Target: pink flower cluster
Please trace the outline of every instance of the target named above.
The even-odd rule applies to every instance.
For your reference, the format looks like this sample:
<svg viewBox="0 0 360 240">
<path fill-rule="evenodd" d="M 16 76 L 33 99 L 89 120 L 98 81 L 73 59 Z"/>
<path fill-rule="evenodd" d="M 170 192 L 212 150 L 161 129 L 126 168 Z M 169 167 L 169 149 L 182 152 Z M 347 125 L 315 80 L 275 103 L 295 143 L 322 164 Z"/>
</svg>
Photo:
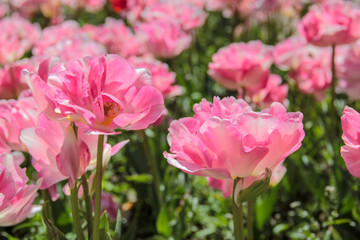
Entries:
<svg viewBox="0 0 360 240">
<path fill-rule="evenodd" d="M 50 57 L 48 56 L 58 57 L 63 60 L 67 61 L 72 60 L 76 60 L 83 57 L 90 56 L 97 56 L 105 54 L 106 50 L 104 46 L 92 40 L 88 35 L 83 32 L 77 22 L 69 20 L 59 25 L 53 26 L 48 27 L 43 30 L 41 39 L 37 42 L 33 50 L 34 56 L 44 59 Z"/>
<path fill-rule="evenodd" d="M 239 91 L 239 97 L 249 97 L 251 101 L 259 105 L 267 106 L 276 101 L 282 102 L 286 99 L 288 90 L 286 85 L 280 85 L 282 81 L 280 77 L 270 73 L 270 67 L 273 61 L 272 48 L 263 44 L 259 41 L 253 41 L 246 43 L 233 43 L 226 47 L 222 48 L 212 56 L 212 61 L 209 65 L 208 74 L 219 83 L 226 88 Z"/>
<path fill-rule="evenodd" d="M 212 56 L 212 61 L 209 65 L 209 75 L 225 87 L 229 89 L 235 90 L 243 87 L 253 89 L 258 88 L 264 84 L 265 80 L 265 75 L 267 74 L 272 62 L 271 48 L 262 44 L 260 41 L 254 41 L 247 43 L 233 43 L 226 47 L 222 48 Z"/>
<path fill-rule="evenodd" d="M 37 118 L 39 114 L 39 110 L 33 98 L 28 96 L 23 95 L 17 100 L 12 99 L 8 100 L 0 100 L 0 151 L 10 153 L 11 150 L 26 151 L 25 145 L 21 142 L 19 137 L 22 130 L 26 128 L 36 126 L 37 122 Z"/>
<path fill-rule="evenodd" d="M 128 60 L 137 67 L 141 68 L 145 68 L 149 70 L 151 74 L 153 84 L 162 94 L 166 98 L 172 98 L 182 94 L 182 88 L 177 85 L 173 85 L 176 80 L 176 75 L 174 72 L 170 72 L 167 64 L 157 60 L 150 57 L 143 57 L 141 58 L 137 57 L 133 57 Z"/>
<path fill-rule="evenodd" d="M 319 101 L 325 97 L 325 90 L 329 88 L 331 84 L 331 50 L 328 48 L 320 48 L 309 45 L 303 40 L 297 37 L 291 37 L 275 46 L 274 52 L 274 57 L 275 63 L 279 68 L 289 71 L 289 76 L 294 79 L 300 91 L 301 91 L 307 94 L 314 94 Z"/>
<path fill-rule="evenodd" d="M 122 9 L 121 11 L 133 27 L 133 29 L 127 26 L 120 20 L 108 18 L 105 24 L 98 26 L 87 25 L 82 29 L 86 32 L 95 40 L 105 45 L 110 53 L 115 53 L 127 58 L 133 56 L 151 55 L 158 58 L 172 58 L 179 55 L 190 46 L 192 39 L 191 31 L 201 26 L 205 21 L 207 15 L 199 3 L 192 3 L 192 1 L 182 2 L 184 1 L 150 1 L 135 0 L 124 3 L 119 3 Z"/>
<path fill-rule="evenodd" d="M 178 22 L 183 30 L 188 31 L 202 26 L 205 20 L 207 15 L 202 9 L 197 7 L 190 3 L 186 3 L 179 1 L 168 1 L 163 2 L 159 2 L 155 4 L 148 6 L 143 12 L 141 16 L 147 22 L 151 22 L 157 20 L 164 22 L 168 22 L 169 16 L 169 12 L 172 19 Z"/>
<path fill-rule="evenodd" d="M 10 17 L 0 19 L 0 28 L 2 32 L 0 36 L 0 65 L 14 62 L 22 57 L 27 51 L 31 50 L 32 46 L 37 42 L 40 37 L 40 28 L 37 24 L 32 24 L 26 19 L 25 19 L 15 14 Z"/>
<path fill-rule="evenodd" d="M 350 99 L 355 100 L 360 100 L 359 90 L 360 91 L 360 49 L 360 41 L 356 41 L 355 43 L 347 45 L 341 46 L 343 47 L 336 52 L 338 61 L 337 66 L 337 75 L 339 79 L 338 90 L 346 93 Z"/>
<path fill-rule="evenodd" d="M 133 18 L 130 22 L 134 25 L 136 35 L 143 39 L 143 42 L 146 43 L 147 51 L 157 57 L 162 58 L 172 58 L 177 56 L 190 46 L 192 39 L 192 37 L 189 31 L 199 27 L 205 22 L 207 15 L 202 8 L 190 1 L 150 1 L 146 2 L 140 1 L 129 1 L 125 14 Z M 133 4 L 136 2 L 141 2 L 137 4 Z"/>
<path fill-rule="evenodd" d="M 28 89 L 28 85 L 27 84 L 24 80 L 21 75 L 21 71 L 25 68 L 31 70 L 35 70 L 34 66 L 35 64 L 27 59 L 23 59 L 25 60 L 20 60 L 15 62 L 11 64 L 6 64 L 2 70 L 0 67 L 0 98 L 3 99 L 16 99 L 20 95 L 22 91 Z"/>
<path fill-rule="evenodd" d="M 76 137 L 73 129 L 69 122 L 60 122 L 52 121 L 45 116 L 41 114 L 37 120 L 36 126 L 24 129 L 21 133 L 20 139 L 32 156 L 32 164 L 39 174 L 39 178 L 43 179 L 40 189 L 57 189 L 55 184 L 63 180 L 69 179 L 69 186 L 73 189 L 75 180 L 85 173 L 86 170 L 94 168 L 95 161 L 97 153 L 96 147 L 97 143 L 97 135 L 86 135 L 82 129 L 79 129 Z M 114 148 L 107 144 L 104 145 L 104 163 L 106 164 L 112 155 L 119 151 L 128 141 L 118 143 Z M 53 199 L 57 198 L 56 192 L 52 191 Z"/>
<path fill-rule="evenodd" d="M 345 44 L 353 42 L 360 38 L 360 9 L 356 7 L 351 3 L 346 1 L 338 1 L 326 1 L 319 5 L 314 5 L 308 13 L 304 17 L 299 25 L 299 31 L 309 43 L 319 46 L 325 46 Z"/>
<path fill-rule="evenodd" d="M 18 99 L 2 100 L 0 104 L 0 149 L 7 154 L 14 150 L 29 152 L 32 157 L 32 165 L 38 172 L 39 180 L 36 186 L 30 185 L 25 185 L 27 178 L 22 178 L 26 171 L 21 169 L 21 182 L 16 182 L 16 188 L 10 180 L 17 181 L 12 168 L 19 172 L 18 167 L 8 168 L 10 159 L 15 164 L 19 165 L 21 161 L 14 159 L 9 155 L 0 155 L 0 225 L 4 226 L 16 224 L 24 219 L 29 213 L 37 189 L 48 189 L 53 200 L 57 199 L 56 184 L 63 180 L 68 180 L 68 184 L 64 188 L 65 193 L 68 187 L 74 188 L 76 180 L 87 171 L 94 168 L 97 154 L 97 136 L 87 133 L 108 134 L 117 134 L 116 129 L 136 130 L 146 128 L 157 120 L 165 112 L 163 94 L 169 96 L 176 95 L 176 86 L 164 86 L 159 83 L 159 88 L 163 87 L 163 93 L 154 87 L 148 70 L 141 68 L 136 68 L 126 60 L 117 55 L 104 55 L 97 57 L 88 57 L 73 61 L 63 62 L 59 59 L 49 58 L 42 62 L 37 70 L 31 66 L 27 69 L 17 68 L 15 64 L 11 65 L 18 78 L 20 70 L 29 86 L 31 91 L 22 91 Z M 166 65 L 155 62 L 153 68 L 154 75 L 161 81 L 167 82 L 169 77 L 174 83 L 175 75 L 169 72 Z M 111 156 L 118 152 L 129 140 L 125 140 L 115 145 L 104 144 L 103 163 L 105 167 Z M 76 134 L 73 128 L 72 122 L 76 123 L 79 128 Z M 2 165 L 1 159 L 8 161 Z M 11 191 L 7 189 L 6 185 L 11 186 Z M 17 209 L 12 209 L 11 203 Z M 149 65 L 153 63 L 151 58 Z"/>
<path fill-rule="evenodd" d="M 233 16 L 237 12 L 241 18 L 255 17 L 258 20 L 262 21 L 272 14 L 280 13 L 293 12 L 299 12 L 303 4 L 301 0 L 285 1 L 287 0 L 244 0 L 240 1 L 234 0 L 208 0 L 206 6 L 207 9 L 213 11 L 222 11 L 224 16 L 229 17 Z"/>
<path fill-rule="evenodd" d="M 177 56 L 190 46 L 192 39 L 191 35 L 183 31 L 178 23 L 174 21 L 165 22 L 160 20 L 156 20 L 148 23 L 144 23 L 140 24 L 135 27 L 136 32 L 143 38 L 147 48 L 150 53 L 157 57 L 162 58 L 172 58 Z"/>
<path fill-rule="evenodd" d="M 140 38 L 131 31 L 131 29 L 126 26 L 122 20 L 116 20 L 111 18 L 107 18 L 105 24 L 99 26 L 91 25 L 86 25 L 81 29 L 88 33 L 92 39 L 104 45 L 109 50 L 107 51 L 114 54 L 118 54 L 126 58 L 132 56 L 136 56 L 144 54 L 145 52 L 144 44 Z"/>
<path fill-rule="evenodd" d="M 24 220 L 30 213 L 33 202 L 36 196 L 36 193 L 41 183 L 41 178 L 35 185 L 31 184 L 27 185 L 28 179 L 26 175 L 26 169 L 21 169 L 20 164 L 24 161 L 24 157 L 20 152 L 15 152 L 11 154 L 3 153 L 0 156 L 0 222 L 0 226 L 9 226 L 14 225 Z"/>
</svg>

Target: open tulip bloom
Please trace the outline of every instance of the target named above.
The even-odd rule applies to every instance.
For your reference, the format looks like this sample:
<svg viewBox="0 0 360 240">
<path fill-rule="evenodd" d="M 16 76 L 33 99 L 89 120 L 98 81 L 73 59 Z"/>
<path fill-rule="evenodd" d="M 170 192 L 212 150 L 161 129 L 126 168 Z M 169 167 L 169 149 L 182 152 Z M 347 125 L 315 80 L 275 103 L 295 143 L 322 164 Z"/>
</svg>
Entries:
<svg viewBox="0 0 360 240">
<path fill-rule="evenodd" d="M 51 119 L 56 120 L 68 119 L 76 122 L 77 126 L 82 128 L 89 133 L 104 134 L 114 134 L 116 129 L 135 130 L 144 129 L 154 122 L 160 117 L 164 110 L 164 101 L 161 92 L 151 85 L 151 78 L 147 70 L 134 67 L 124 59 L 116 55 L 106 55 L 98 57 L 89 57 L 75 61 L 63 63 L 56 59 L 48 59 L 40 64 L 38 73 L 30 73 L 24 69 L 23 73 L 42 112 Z"/>
<path fill-rule="evenodd" d="M 231 97 L 221 99 L 214 97 L 214 103 L 210 103 L 204 100 L 199 104 L 194 104 L 195 117 L 183 118 L 172 122 L 169 129 L 168 141 L 170 146 L 170 153 L 164 153 L 169 163 L 187 173 L 221 179 L 229 179 L 242 178 L 261 175 L 267 168 L 272 169 L 300 147 L 304 134 L 301 113 L 287 113 L 285 107 L 278 103 L 273 103 L 270 108 L 255 113 L 245 101 Z"/>
<path fill-rule="evenodd" d="M 254 196 L 249 185 L 248 196 L 241 195 L 241 191 L 245 186 L 244 179 L 251 177 L 258 177 L 265 173 L 265 185 L 268 185 L 271 171 L 289 155 L 298 149 L 305 135 L 302 122 L 303 116 L 301 112 L 287 113 L 285 107 L 278 103 L 273 103 L 270 108 L 255 113 L 245 101 L 231 97 L 220 99 L 216 96 L 213 103 L 208 102 L 204 99 L 193 107 L 195 113 L 194 117 L 183 118 L 172 122 L 169 129 L 168 140 L 171 154 L 166 152 L 164 154 L 170 164 L 187 173 L 202 176 L 223 180 L 230 180 L 234 182 L 233 194 L 234 206 L 241 205 L 242 199 L 250 199 Z M 255 181 L 254 191 L 262 186 L 260 181 Z M 236 215 L 234 210 L 234 219 L 235 229 L 239 227 L 237 223 Z M 240 233 L 235 232 L 235 238 L 238 239 Z"/>
</svg>

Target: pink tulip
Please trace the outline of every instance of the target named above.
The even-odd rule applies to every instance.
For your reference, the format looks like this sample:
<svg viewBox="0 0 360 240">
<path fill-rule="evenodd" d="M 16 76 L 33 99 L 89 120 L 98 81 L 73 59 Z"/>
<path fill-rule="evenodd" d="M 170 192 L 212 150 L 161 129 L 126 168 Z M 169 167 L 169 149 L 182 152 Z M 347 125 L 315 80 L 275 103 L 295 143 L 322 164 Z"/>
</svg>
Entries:
<svg viewBox="0 0 360 240">
<path fill-rule="evenodd" d="M 207 0 L 206 5 L 206 9 L 210 11 L 222 11 L 224 17 L 228 18 L 232 17 L 237 8 L 238 4 L 238 1 L 236 0 Z"/>
<path fill-rule="evenodd" d="M 342 139 L 345 141 L 345 145 L 341 147 L 341 155 L 345 162 L 347 168 L 351 175 L 355 177 L 360 178 L 360 157 L 359 159 L 360 153 L 360 114 L 355 110 L 351 108 L 346 106 L 344 110 L 343 115 L 341 118 L 341 122 L 343 131 Z"/>
<path fill-rule="evenodd" d="M 178 23 L 173 21 L 165 21 L 157 20 L 147 23 L 143 23 L 136 26 L 136 34 L 139 34 L 139 37 L 143 38 L 146 43 L 147 48 L 150 53 L 157 57 L 164 58 L 172 58 L 179 55 L 186 49 L 190 46 L 192 39 L 191 35 L 188 34 L 183 31 Z"/>
<path fill-rule="evenodd" d="M 302 6 L 302 0 L 294 0 L 290 1 L 284 0 L 243 0 L 238 3 L 238 11 L 240 12 L 240 16 L 245 17 L 254 17 L 258 20 L 263 21 L 269 17 L 271 13 L 283 13 L 292 14 L 296 13 L 300 11 Z"/>
<path fill-rule="evenodd" d="M 82 32 L 81 28 L 76 22 L 68 20 L 60 25 L 52 26 L 45 28 L 43 31 L 41 39 L 36 44 L 33 50 L 33 54 L 38 57 L 42 57 L 44 59 L 50 57 L 58 57 L 65 61 L 76 60 L 88 56 L 97 56 L 102 55 L 106 53 L 106 49 L 103 45 L 92 40 L 86 33 Z"/>
<path fill-rule="evenodd" d="M 36 126 L 37 118 L 40 112 L 33 98 L 25 96 L 20 96 L 18 100 L 10 99 L 12 100 L 1 100 L 0 103 L 0 151 L 9 153 L 11 150 L 26 151 L 26 147 L 22 144 L 19 138 L 21 131 L 26 128 Z"/>
<path fill-rule="evenodd" d="M 287 97 L 288 93 L 288 87 L 285 83 L 281 85 L 282 80 L 280 76 L 273 74 L 269 74 L 267 78 L 265 87 L 253 91 L 250 89 L 245 89 L 245 92 L 246 96 L 244 97 L 249 97 L 251 102 L 255 103 L 257 105 L 262 107 L 266 107 L 270 106 L 273 102 L 279 102 L 284 103 Z M 238 89 L 239 93 L 238 98 L 242 98 L 243 97 L 243 93 L 242 89 Z"/>
<path fill-rule="evenodd" d="M 134 34 L 124 23 L 123 21 L 110 18 L 107 18 L 105 24 L 98 26 L 90 25 L 86 25 L 83 27 L 83 31 L 87 32 L 91 38 L 100 43 L 104 45 L 108 49 L 109 53 L 118 54 L 125 58 L 132 56 L 142 55 L 145 51 L 144 44 L 139 37 Z"/>
<path fill-rule="evenodd" d="M 142 58 L 130 58 L 129 61 L 133 63 L 136 67 L 148 69 L 151 73 L 153 84 L 159 91 L 163 94 L 164 98 L 171 98 L 182 94 L 182 88 L 177 85 L 173 85 L 176 80 L 176 74 L 169 71 L 168 65 L 150 57 L 144 57 Z"/>
<path fill-rule="evenodd" d="M 216 189 L 221 190 L 225 198 L 227 198 L 231 196 L 233 192 L 234 180 L 230 179 L 226 179 L 224 180 L 208 177 L 207 179 L 210 186 Z M 285 174 L 287 170 L 281 163 L 275 167 L 272 172 L 269 185 L 272 187 L 274 187 L 281 181 Z M 250 186 L 257 180 L 262 179 L 263 176 L 257 177 L 250 176 L 245 178 L 244 177 L 243 184 L 241 190 L 244 190 Z"/>
<path fill-rule="evenodd" d="M 280 43 L 276 46 L 273 52 L 275 64 L 280 68 L 284 70 L 289 70 L 289 76 L 295 81 L 298 86 L 299 90 L 307 94 L 315 94 L 316 99 L 321 100 L 325 95 L 325 90 L 330 87 L 332 74 L 331 71 L 331 48 L 321 48 L 306 44 L 303 39 L 296 37 L 291 37 Z"/>
<path fill-rule="evenodd" d="M 272 63 L 272 59 L 271 48 L 265 45 L 260 41 L 253 41 L 246 43 L 233 43 L 226 47 L 222 48 L 212 56 L 212 61 L 209 65 L 208 74 L 223 86 L 226 88 L 234 90 L 244 87 L 255 90 L 264 86 L 269 69 Z"/>
<path fill-rule="evenodd" d="M 342 49 L 337 48 L 336 50 L 343 50 L 336 53 L 337 58 L 340 58 L 339 62 L 337 66 L 337 72 L 339 80 L 339 90 L 346 93 L 350 99 L 355 100 L 360 100 L 359 90 L 360 92 L 360 40 L 354 43 L 349 45 L 345 45 Z"/>
<path fill-rule="evenodd" d="M 71 189 L 75 187 L 76 180 L 85 173 L 88 166 L 90 162 L 91 157 L 89 148 L 87 144 L 81 139 L 76 137 L 72 126 L 68 126 L 65 134 L 64 141 L 59 154 L 56 157 L 56 161 L 57 167 L 60 173 L 65 176 L 69 178 L 69 185 Z"/>
<path fill-rule="evenodd" d="M 285 71 L 290 70 L 296 69 L 301 61 L 308 56 L 311 52 L 317 50 L 311 50 L 315 48 L 310 46 L 309 46 L 303 38 L 297 37 L 291 37 L 277 44 L 274 49 L 273 53 L 274 63 L 281 69 Z"/>
<path fill-rule="evenodd" d="M 331 70 L 331 54 L 329 49 L 318 49 L 314 51 L 305 58 L 300 60 L 299 64 L 295 70 L 291 71 L 289 75 L 293 78 L 298 86 L 299 90 L 307 94 L 314 94 L 320 100 L 324 98 L 325 94 L 325 90 L 329 88 L 331 84 L 332 75 Z"/>
<path fill-rule="evenodd" d="M 77 22 L 70 20 L 67 21 L 62 23 L 62 24 L 45 28 L 42 33 L 41 40 L 36 43 L 36 45 L 33 50 L 33 54 L 36 55 L 44 55 L 44 51 L 48 48 L 55 45 L 58 42 L 62 39 L 67 39 L 72 38 L 72 37 L 81 33 L 81 29 Z"/>
<path fill-rule="evenodd" d="M 360 38 L 360 9 L 353 4 L 346 1 L 327 1 L 320 5 L 314 5 L 308 13 L 304 17 L 299 25 L 299 30 L 302 36 L 311 44 L 319 46 L 325 46 L 345 44 L 353 42 Z"/>
<path fill-rule="evenodd" d="M 38 11 L 40 10 L 40 6 L 46 2 L 50 2 L 57 1 L 59 0 L 3 0 L 0 2 L 6 2 L 4 3 L 8 5 L 10 11 L 19 13 L 22 17 L 29 19 Z"/>
<path fill-rule="evenodd" d="M 161 115 L 164 109 L 164 100 L 161 93 L 155 88 L 151 86 L 151 77 L 146 69 L 136 69 L 124 59 L 116 55 L 106 55 L 99 57 L 89 57 L 76 61 L 72 61 L 65 64 L 49 58 L 40 65 L 38 74 L 35 73 L 23 72 L 33 93 L 35 99 L 43 112 L 49 117 L 53 119 L 58 120 L 66 118 L 76 122 L 77 126 L 83 128 L 87 133 L 116 134 L 115 129 L 135 130 L 144 129 L 157 120 Z"/>
<path fill-rule="evenodd" d="M 6 3 L 0 3 L 0 18 L 4 17 L 9 11 L 9 5 Z"/>
<path fill-rule="evenodd" d="M 76 60 L 88 56 L 98 56 L 106 54 L 106 50 L 103 45 L 90 40 L 79 37 L 80 38 L 67 39 L 63 39 L 58 42 L 54 46 L 50 46 L 43 51 L 43 55 L 40 56 L 44 59 L 50 56 L 58 57 L 65 61 Z"/>
<path fill-rule="evenodd" d="M 24 68 L 31 69 L 29 70 L 34 70 L 34 66 L 33 65 L 28 59 L 24 59 L 24 60 L 17 61 L 11 64 L 6 64 L 2 70 L 0 67 L 0 98 L 3 99 L 15 99 L 19 96 L 22 91 L 27 89 L 29 88 L 27 84 L 23 78 L 22 77 L 21 73 Z"/>
<path fill-rule="evenodd" d="M 0 65 L 3 64 L 11 63 L 19 59 L 28 51 L 29 51 L 34 44 L 40 37 L 40 26 L 31 23 L 27 20 L 15 14 L 10 17 L 4 18 L 0 20 L 0 27 L 1 31 L 0 38 Z"/>
<path fill-rule="evenodd" d="M 141 15 L 144 10 L 147 6 L 150 6 L 159 2 L 159 0 L 126 0 L 126 8 L 121 11 L 121 15 L 125 18 L 126 18 L 128 22 L 132 25 L 134 25 L 140 21 L 141 19 Z"/>
<path fill-rule="evenodd" d="M 176 2 L 181 2 L 194 5 L 195 6 L 199 8 L 204 9 L 206 5 L 207 0 L 179 0 Z"/>
<path fill-rule="evenodd" d="M 234 179 L 238 177 L 243 178 L 251 176 L 256 177 L 264 173 L 266 168 L 273 169 L 289 155 L 300 147 L 304 134 L 301 112 L 287 113 L 285 108 L 280 103 L 273 103 L 269 108 L 259 112 L 254 112 L 246 102 L 232 97 L 221 99 L 215 97 L 213 105 L 204 99 L 200 104 L 194 104 L 194 110 L 195 114 L 193 118 L 183 118 L 172 122 L 169 129 L 168 141 L 170 146 L 170 153 L 163 153 L 169 163 L 187 173 L 221 179 Z"/>
<path fill-rule="evenodd" d="M 28 128 L 22 131 L 20 137 L 21 141 L 25 144 L 29 152 L 33 156 L 32 164 L 38 172 L 39 178 L 44 178 L 40 189 L 45 189 L 50 188 L 62 180 L 69 179 L 69 185 L 73 189 L 75 180 L 85 173 L 86 170 L 94 168 L 97 154 L 97 135 L 86 135 L 79 127 L 77 140 L 73 130 L 68 122 L 57 122 L 49 120 L 46 116 L 40 115 L 38 119 L 38 124 L 36 127 Z M 111 148 L 109 144 L 104 144 L 104 164 L 107 164 L 111 156 L 123 147 L 128 141 L 123 141 Z"/>
<path fill-rule="evenodd" d="M 183 2 L 177 1 L 169 1 L 167 2 L 161 2 L 148 6 L 142 14 L 142 17 L 145 21 L 150 22 L 157 20 L 164 21 L 169 21 L 169 19 L 172 19 L 180 24 L 183 30 L 188 31 L 199 27 L 203 25 L 206 19 L 207 15 L 202 9 L 198 8 L 192 4 L 187 4 Z"/>
<path fill-rule="evenodd" d="M 25 185 L 28 180 L 26 173 L 26 169 L 21 169 L 20 164 L 25 160 L 22 154 L 18 152 L 14 152 L 11 154 L 4 153 L 0 155 L 0 226 L 8 226 L 15 225 L 19 223 L 25 219 L 30 213 L 31 207 L 37 191 L 41 183 L 41 179 L 37 181 L 36 185 Z"/>
</svg>

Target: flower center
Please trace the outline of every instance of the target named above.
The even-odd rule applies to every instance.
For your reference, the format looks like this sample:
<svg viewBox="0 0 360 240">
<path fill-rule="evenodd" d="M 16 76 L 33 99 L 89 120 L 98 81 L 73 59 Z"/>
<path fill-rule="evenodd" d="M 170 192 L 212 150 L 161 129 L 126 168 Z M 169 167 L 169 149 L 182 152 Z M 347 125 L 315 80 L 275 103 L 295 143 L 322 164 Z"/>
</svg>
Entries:
<svg viewBox="0 0 360 240">
<path fill-rule="evenodd" d="M 105 125 L 110 125 L 112 121 L 115 117 L 119 115 L 121 109 L 120 105 L 114 102 L 106 102 L 103 104 L 104 110 L 105 119 L 103 123 Z"/>
</svg>

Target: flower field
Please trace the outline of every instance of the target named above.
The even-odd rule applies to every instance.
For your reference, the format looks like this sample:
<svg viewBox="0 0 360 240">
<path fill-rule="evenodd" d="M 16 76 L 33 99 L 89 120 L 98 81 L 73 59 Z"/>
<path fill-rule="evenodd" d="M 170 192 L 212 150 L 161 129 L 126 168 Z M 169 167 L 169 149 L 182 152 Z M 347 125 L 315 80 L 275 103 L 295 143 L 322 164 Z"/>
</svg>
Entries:
<svg viewBox="0 0 360 240">
<path fill-rule="evenodd" d="M 360 79 L 360 2 L 336 0 L 33 0 L 0 0 L 0 240 L 40 240 L 44 239 L 69 240 L 166 240 L 212 240 L 233 239 L 238 240 L 297 239 L 354 240 L 360 237 Z"/>
</svg>

